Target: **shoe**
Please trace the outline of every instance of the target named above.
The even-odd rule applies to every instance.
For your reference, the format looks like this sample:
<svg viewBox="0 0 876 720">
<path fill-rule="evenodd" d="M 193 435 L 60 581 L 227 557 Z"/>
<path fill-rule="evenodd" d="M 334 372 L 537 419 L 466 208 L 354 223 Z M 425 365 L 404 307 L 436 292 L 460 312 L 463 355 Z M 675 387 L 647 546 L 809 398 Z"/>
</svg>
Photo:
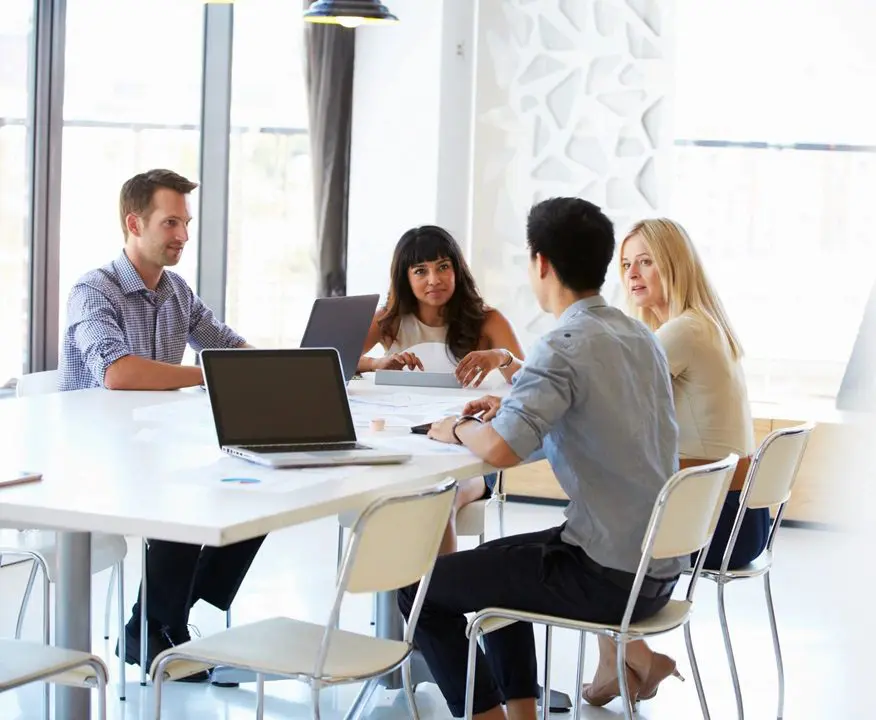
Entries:
<svg viewBox="0 0 876 720">
<path fill-rule="evenodd" d="M 147 637 L 147 664 L 150 669 L 155 657 L 165 650 L 188 641 L 191 639 L 187 628 L 173 633 L 166 625 L 155 631 L 150 625 Z M 126 646 L 125 651 L 125 663 L 133 665 L 140 665 L 140 629 L 139 622 L 135 624 L 130 622 L 125 627 Z M 177 679 L 180 682 L 198 683 L 206 681 L 209 677 L 209 671 L 202 671 Z M 117 641 L 114 655 L 119 656 L 119 645 Z"/>
<path fill-rule="evenodd" d="M 592 683 L 584 684 L 582 688 L 582 697 L 590 705 L 602 707 L 621 695 L 619 680 L 616 676 L 598 686 Z M 628 690 L 632 704 L 635 705 L 640 696 L 640 681 L 637 675 L 627 666 L 625 672 Z"/>
<path fill-rule="evenodd" d="M 686 680 L 677 669 L 676 661 L 670 657 L 660 653 L 653 653 L 650 667 L 647 675 L 644 679 L 640 679 L 640 689 L 639 700 L 647 700 L 651 699 L 656 695 L 660 684 L 670 676 L 675 677 L 682 681 Z"/>
</svg>

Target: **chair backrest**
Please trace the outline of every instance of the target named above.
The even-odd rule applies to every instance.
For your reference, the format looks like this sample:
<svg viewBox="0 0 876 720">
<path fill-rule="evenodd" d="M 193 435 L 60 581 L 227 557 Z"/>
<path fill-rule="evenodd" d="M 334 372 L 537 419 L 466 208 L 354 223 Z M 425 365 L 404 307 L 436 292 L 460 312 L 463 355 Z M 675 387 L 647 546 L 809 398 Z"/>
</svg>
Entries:
<svg viewBox="0 0 876 720">
<path fill-rule="evenodd" d="M 27 374 L 18 379 L 16 387 L 16 397 L 23 397 L 58 392 L 59 373 L 57 369 Z"/>
<path fill-rule="evenodd" d="M 719 461 L 679 471 L 665 484 L 655 504 L 651 519 L 641 548 L 653 558 L 661 559 L 686 556 L 699 551 L 709 543 L 716 527 L 739 456 L 732 454 Z"/>
<path fill-rule="evenodd" d="M 805 423 L 798 426 L 779 429 L 769 434 L 754 454 L 740 497 L 739 507 L 732 526 L 720 569 L 721 574 L 727 573 L 732 556 L 747 510 L 780 506 L 769 533 L 766 548 L 772 549 L 780 526 L 785 504 L 789 499 L 812 431 L 815 423 Z"/>
<path fill-rule="evenodd" d="M 341 604 L 346 593 L 380 592 L 400 589 L 419 581 L 419 586 L 407 624 L 404 641 L 412 648 L 413 635 L 443 535 L 451 513 L 457 490 L 456 480 L 450 478 L 433 487 L 409 494 L 379 498 L 366 507 L 352 528 L 338 576 L 336 596 L 314 665 L 313 676 L 321 679 L 333 634 L 332 628 L 337 627 Z"/>
<path fill-rule="evenodd" d="M 363 511 L 352 529 L 339 579 L 339 589 L 354 593 L 372 593 L 394 590 L 416 582 L 429 572 L 434 562 L 454 502 L 456 485 L 455 480 L 447 480 L 422 492 L 377 499 Z"/>
<path fill-rule="evenodd" d="M 731 454 L 722 460 L 681 470 L 673 475 L 664 485 L 655 502 L 651 517 L 642 542 L 642 554 L 621 624 L 622 631 L 626 632 L 629 627 L 642 585 L 652 559 L 662 559 L 688 556 L 693 553 L 700 553 L 688 587 L 687 598 L 691 602 L 697 581 L 739 459 L 739 455 Z"/>
<path fill-rule="evenodd" d="M 798 474 L 798 470 L 812 431 L 815 427 L 814 423 L 806 423 L 798 426 L 776 430 L 766 437 L 754 455 L 742 493 L 740 504 L 748 508 L 763 508 L 784 504 L 789 499 Z"/>
</svg>

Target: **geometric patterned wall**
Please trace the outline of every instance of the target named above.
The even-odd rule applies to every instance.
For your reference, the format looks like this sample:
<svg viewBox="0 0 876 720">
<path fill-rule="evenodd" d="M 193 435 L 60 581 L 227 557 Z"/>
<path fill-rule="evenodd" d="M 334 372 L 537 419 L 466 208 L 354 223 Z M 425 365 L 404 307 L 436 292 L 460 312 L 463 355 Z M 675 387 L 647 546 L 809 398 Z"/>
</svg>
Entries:
<svg viewBox="0 0 876 720">
<path fill-rule="evenodd" d="M 469 255 L 485 298 L 508 314 L 526 345 L 547 326 L 529 290 L 526 276 L 525 218 L 531 203 L 553 195 L 577 195 L 598 204 L 613 221 L 620 237 L 633 221 L 662 212 L 670 140 L 668 80 L 670 75 L 667 26 L 672 17 L 667 0 L 479 0 L 473 163 L 472 228 Z M 611 301 L 618 301 L 616 278 L 610 272 L 606 293 Z"/>
</svg>

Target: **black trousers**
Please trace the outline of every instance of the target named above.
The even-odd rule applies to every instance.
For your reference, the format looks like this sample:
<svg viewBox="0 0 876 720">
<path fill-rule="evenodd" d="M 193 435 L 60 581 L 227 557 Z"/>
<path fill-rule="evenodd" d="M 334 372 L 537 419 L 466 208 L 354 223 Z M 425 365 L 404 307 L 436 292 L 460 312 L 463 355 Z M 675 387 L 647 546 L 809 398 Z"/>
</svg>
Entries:
<svg viewBox="0 0 876 720">
<path fill-rule="evenodd" d="M 620 623 L 629 595 L 629 586 L 623 588 L 598 573 L 599 568 L 581 549 L 561 541 L 562 526 L 549 530 L 507 537 L 486 543 L 475 549 L 442 556 L 437 560 L 415 633 L 415 642 L 425 659 L 454 717 L 462 717 L 464 713 L 468 645 L 465 613 L 496 606 L 596 622 Z M 538 697 L 537 666 L 533 631 L 529 623 L 516 623 L 485 636 L 486 656 L 478 649 L 475 674 L 474 713 L 484 712 L 508 700 Z M 633 619 L 648 618 L 666 605 L 671 595 L 671 582 L 665 594 L 655 598 L 640 597 Z M 417 588 L 415 584 L 398 592 L 399 606 L 405 617 L 409 616 Z"/>
<path fill-rule="evenodd" d="M 176 631 L 186 627 L 191 607 L 199 600 L 203 600 L 225 611 L 231 604 L 265 537 L 260 537 L 223 547 L 205 547 L 174 542 L 150 541 L 147 552 L 147 614 L 150 622 Z M 140 609 L 138 600 L 133 609 L 133 622 L 139 623 Z"/>
</svg>

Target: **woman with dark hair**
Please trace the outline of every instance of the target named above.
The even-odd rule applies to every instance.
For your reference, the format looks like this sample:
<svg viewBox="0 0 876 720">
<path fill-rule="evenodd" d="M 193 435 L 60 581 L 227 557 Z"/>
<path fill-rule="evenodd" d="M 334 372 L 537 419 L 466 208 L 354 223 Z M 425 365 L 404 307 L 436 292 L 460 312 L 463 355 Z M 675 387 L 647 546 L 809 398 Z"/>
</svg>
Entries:
<svg viewBox="0 0 876 720">
<path fill-rule="evenodd" d="M 386 305 L 377 311 L 364 345 L 366 353 L 379 343 L 385 351 L 384 357 L 362 357 L 357 368 L 361 372 L 380 370 L 424 370 L 422 359 L 407 350 L 424 343 L 444 344 L 448 361 L 455 366 L 455 375 L 464 386 L 478 387 L 491 371 L 498 369 L 508 383 L 522 364 L 523 352 L 509 321 L 497 310 L 487 306 L 479 293 L 474 279 L 457 242 L 446 230 L 433 224 L 412 229 L 403 234 L 396 246 L 391 265 L 390 286 Z M 459 485 L 456 509 L 490 495 L 492 476 L 487 479 L 473 478 Z M 442 544 L 441 552 L 456 551 L 455 511 Z"/>
</svg>

